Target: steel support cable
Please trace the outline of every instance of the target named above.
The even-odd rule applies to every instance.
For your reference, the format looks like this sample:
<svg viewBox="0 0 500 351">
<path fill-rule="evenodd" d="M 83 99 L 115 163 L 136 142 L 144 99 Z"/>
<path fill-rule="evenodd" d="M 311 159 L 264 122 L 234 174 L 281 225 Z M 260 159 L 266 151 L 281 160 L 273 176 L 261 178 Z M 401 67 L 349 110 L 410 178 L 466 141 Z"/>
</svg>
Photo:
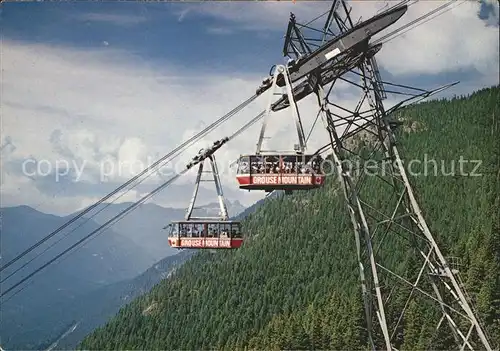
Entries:
<svg viewBox="0 0 500 351">
<path fill-rule="evenodd" d="M 376 12 L 376 15 L 381 15 L 385 13 L 389 12 L 394 9 L 406 5 L 408 8 L 418 2 L 420 0 L 403 0 L 391 6 L 387 7 L 388 6 L 388 2 L 386 0 L 386 4 L 380 9 Z M 351 27 L 351 28 L 361 23 L 362 23 L 362 16 L 360 16 L 357 21 L 355 25 Z M 350 10 L 349 13 L 346 13 L 346 19 L 348 15 L 349 17 L 350 15 Z M 352 7 L 349 8 L 352 9 Z"/>
<path fill-rule="evenodd" d="M 0 284 L 3 283 L 15 274 L 23 269 L 32 262 L 57 244 L 86 223 L 110 205 L 115 202 L 124 195 L 128 193 L 132 188 L 138 185 L 148 178 L 153 174 L 149 174 L 143 179 L 139 181 L 135 185 L 124 192 L 112 201 L 104 206 L 98 211 L 63 236 L 28 261 L 0 281 Z M 185 148 L 180 150 L 174 155 L 169 154 L 170 158 L 168 160 L 164 160 L 166 163 L 177 157 L 186 150 Z M 193 143 L 197 140 L 188 140 L 188 145 Z M 208 132 L 204 133 L 208 135 Z M 232 110 L 235 111 L 236 109 Z"/>
<path fill-rule="evenodd" d="M 31 273 L 30 274 L 1 293 L 0 298 L 4 296 L 15 288 L 23 283 L 48 266 L 59 258 L 66 254 L 91 237 L 99 232 L 104 228 L 115 222 L 120 219 L 129 212 L 130 212 L 142 203 L 158 192 L 166 187 L 189 170 L 187 168 L 180 173 L 171 178 L 155 189 L 150 193 L 146 195 L 139 200 L 128 207 L 117 215 L 113 217 L 95 230 L 88 234 L 44 264 Z"/>
<path fill-rule="evenodd" d="M 70 234 L 76 230 L 81 227 L 93 217 L 102 211 L 108 206 L 114 202 L 115 202 L 120 198 L 128 192 L 124 192 L 110 203 L 109 203 L 98 211 L 92 217 L 88 218 L 83 222 L 78 225 L 78 226 L 62 237 L 60 238 L 35 256 L 25 263 L 20 267 L 1 280 L 0 283 L 1 284 L 17 273 L 23 269 L 32 262 L 39 257 L 49 250 L 64 239 Z M 241 128 L 236 133 L 231 136 L 230 140 L 240 134 L 256 122 L 263 117 L 264 111 L 263 111 L 255 117 L 246 124 Z M 177 154 L 172 156 L 171 160 L 177 157 L 186 150 L 180 150 Z M 143 180 L 147 179 L 148 175 L 145 179 Z"/>
<path fill-rule="evenodd" d="M 389 115 L 394 112 L 408 107 L 426 99 L 454 85 L 458 84 L 458 82 L 446 85 L 433 90 L 424 91 L 419 94 L 402 101 L 392 107 L 386 111 L 386 115 Z M 360 125 L 356 124 L 354 129 L 343 134 L 339 139 L 341 142 L 353 136 L 361 131 L 366 130 L 369 126 L 373 124 L 376 119 L 373 115 L 371 119 L 363 118 L 365 123 Z M 322 154 L 327 151 L 329 147 L 337 147 L 336 143 L 329 142 L 325 145 L 317 150 L 313 155 Z M 408 102 L 416 98 L 420 98 L 408 104 L 409 105 L 404 105 L 404 103 Z M 336 125 L 336 127 L 347 124 L 349 122 L 343 122 Z"/>
<path fill-rule="evenodd" d="M 0 272 L 4 271 L 5 269 L 13 264 L 30 252 L 64 229 L 90 211 L 129 185 L 136 181 L 141 177 L 150 172 L 159 165 L 163 163 L 176 152 L 183 149 L 189 144 L 194 142 L 202 137 L 233 116 L 257 98 L 259 95 L 254 95 L 248 99 L 200 132 L 183 143 L 175 149 L 155 162 L 135 176 L 101 199 L 81 212 L 70 220 L 19 254 L 1 267 Z M 143 180 L 132 186 L 132 188 L 140 184 Z M 87 220 L 91 220 L 92 216 Z"/>
<path fill-rule="evenodd" d="M 398 7 L 405 5 L 408 7 L 412 6 L 413 5 L 419 1 L 420 0 L 404 0 L 397 3 L 395 5 L 391 6 L 384 10 L 379 13 L 383 13 L 388 12 Z"/>
<path fill-rule="evenodd" d="M 109 198 L 144 175 L 163 162 L 174 152 L 190 143 L 194 142 L 195 138 L 199 138 L 206 134 L 217 125 L 228 119 L 245 107 L 255 99 L 258 95 L 254 95 L 227 114 L 201 132 L 184 143 L 168 155 L 166 155 L 115 190 L 91 206 L 86 209 L 69 221 L 44 238 L 4 265 L 0 268 L 0 272 L 17 261 L 31 251 L 78 219 Z M 437 8 L 415 20 L 377 40 L 375 43 L 379 42 L 424 19 L 450 5 L 452 3 L 447 3 Z M 102 209 L 98 213 L 115 201 L 117 200 L 116 198 L 113 202 L 109 203 Z M 144 179 L 143 180 L 134 185 L 134 187 L 141 183 Z M 258 119 L 263 116 L 258 115 L 256 119 Z M 394 39 L 396 36 L 387 40 L 388 41 Z M 96 214 L 87 219 L 87 221 L 96 215 Z M 442 14 L 442 13 L 434 17 L 434 18 Z M 28 262 L 29 264 L 33 259 Z M 131 190 L 130 188 L 127 192 Z M 120 197 L 124 195 L 123 193 Z"/>
<path fill-rule="evenodd" d="M 189 170 L 187 167 L 183 171 L 171 178 L 137 201 L 90 233 L 69 247 L 41 266 L 24 278 L 7 289 L 0 294 L 0 298 L 1 298 L 48 266 L 52 263 L 84 242 L 88 239 L 93 239 L 94 238 L 107 227 L 117 222 L 126 215 L 132 212 L 140 205 L 160 191 L 164 189 Z M 242 133 L 263 117 L 266 111 L 263 111 L 257 115 L 229 137 L 228 138 L 228 142 Z M 8 298 L 10 299 L 24 289 L 23 287 Z"/>
<path fill-rule="evenodd" d="M 409 28 L 395 35 L 394 36 L 384 40 L 383 43 L 386 43 L 406 33 L 411 30 L 412 30 L 425 23 L 438 17 L 451 10 L 455 7 L 457 7 L 467 2 L 467 0 L 462 0 L 464 1 L 459 2 L 456 0 L 453 1 L 447 4 L 449 4 L 453 3 L 454 4 L 450 7 L 443 10 L 443 11 L 436 14 L 432 17 L 427 18 L 423 21 L 419 22 L 418 24 L 411 28 Z"/>
<path fill-rule="evenodd" d="M 67 233 L 51 244 L 41 252 L 36 255 L 1 280 L 0 283 L 1 284 L 17 273 L 23 269 L 36 259 L 42 255 L 60 242 L 66 238 L 72 233 L 83 226 L 86 223 L 109 206 L 118 200 L 136 186 L 143 182 L 145 180 L 153 174 L 150 174 L 133 186 L 108 203 L 96 212 L 91 216 Z M 173 155 L 167 160 L 164 162 L 168 162 L 174 159 L 184 152 L 186 148 L 184 148 Z M 196 141 L 193 141 L 188 144 L 194 143 Z"/>
</svg>

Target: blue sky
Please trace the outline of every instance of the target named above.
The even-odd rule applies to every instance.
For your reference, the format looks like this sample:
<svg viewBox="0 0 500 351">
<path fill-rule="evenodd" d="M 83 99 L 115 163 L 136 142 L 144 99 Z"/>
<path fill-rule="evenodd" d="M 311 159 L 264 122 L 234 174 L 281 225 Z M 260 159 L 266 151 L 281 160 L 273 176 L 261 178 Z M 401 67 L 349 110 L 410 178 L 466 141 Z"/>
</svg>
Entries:
<svg viewBox="0 0 500 351">
<path fill-rule="evenodd" d="M 103 42 L 136 55 L 145 61 L 159 64 L 167 62 L 185 67 L 196 66 L 197 70 L 233 72 L 243 69 L 247 71 L 264 72 L 269 68 L 269 63 L 283 60 L 279 48 L 285 28 L 265 32 L 244 28 L 236 28 L 233 20 L 204 15 L 198 11 L 206 5 L 199 3 L 183 4 L 179 3 L 105 2 L 89 2 L 85 3 L 67 2 L 57 2 L 43 3 L 10 3 L 6 5 L 3 15 L 4 34 L 7 39 L 30 43 L 34 42 L 61 46 L 94 49 L 103 49 Z M 260 4 L 246 3 L 244 7 L 256 7 Z"/>
<path fill-rule="evenodd" d="M 3 3 L 1 11 L 3 80 L 2 117 L 2 206 L 28 204 L 44 212 L 65 214 L 89 205 L 129 178 L 133 172 L 126 167 L 103 182 L 99 175 L 103 162 L 116 165 L 137 162 L 150 163 L 252 95 L 273 64 L 283 62 L 282 53 L 283 37 L 291 10 L 300 21 L 308 21 L 330 7 L 329 1 L 298 3 L 270 2 L 150 3 L 134 2 L 31 2 Z M 377 56 L 384 80 L 430 88 L 457 80 L 462 83 L 447 94 L 461 94 L 498 83 L 498 3 L 465 2 L 441 16 L 386 44 Z M 229 200 L 238 200 L 248 205 L 264 194 L 239 191 L 229 166 L 240 154 L 254 151 L 260 126 L 255 126 L 242 137 L 218 153 L 219 166 L 223 169 L 224 189 Z M 267 98 L 262 98 L 187 151 L 174 166 L 179 169 L 203 146 L 231 133 L 264 108 Z M 155 199 L 156 203 L 166 206 L 185 207 L 189 200 L 194 175 L 190 173 Z M 23 174 L 21 164 L 29 158 L 48 161 L 54 167 L 59 160 L 74 169 L 65 176 L 30 177 Z M 293 144 L 293 129 L 287 119 L 274 119 L 273 140 L 283 149 Z M 396 26 L 402 25 L 440 5 L 443 1 L 421 1 L 412 6 Z M 369 18 L 386 4 L 382 2 L 352 2 L 354 17 Z M 157 177 L 137 191 L 124 196 L 123 200 L 131 201 L 158 184 L 161 178 Z M 357 102 L 352 92 L 340 87 L 334 96 L 346 104 Z M 324 144 L 326 133 L 315 129 L 310 145 L 311 150 Z M 315 116 L 313 100 L 304 102 L 302 107 Z M 306 126 L 313 120 L 305 112 Z M 77 182 L 78 167 L 84 167 Z"/>
<path fill-rule="evenodd" d="M 166 62 L 187 69 L 194 67 L 201 72 L 245 72 L 259 74 L 264 74 L 273 63 L 282 61 L 281 48 L 288 18 L 286 11 L 279 11 L 285 15 L 275 22 L 282 25 L 260 24 L 258 19 L 252 24 L 252 18 L 241 20 L 239 12 L 257 12 L 263 6 L 257 2 L 245 2 L 237 4 L 231 4 L 233 8 L 225 15 L 212 14 L 210 4 L 196 3 L 96 2 L 20 2 L 6 4 L 2 18 L 4 38 L 20 42 L 48 44 L 71 48 L 102 50 L 109 46 L 132 53 L 145 62 L 160 65 Z M 412 84 L 440 82 L 444 78 L 433 75 L 411 76 Z M 307 13 L 320 14 L 329 7 L 329 1 L 310 2 Z M 494 4 L 482 2 L 477 16 L 486 19 L 493 11 Z M 444 77 L 467 79 L 476 72 L 470 71 L 453 75 L 443 74 Z M 393 78 L 389 71 L 383 69 L 384 77 Z M 295 10 L 292 4 L 285 4 L 291 11 Z"/>
</svg>

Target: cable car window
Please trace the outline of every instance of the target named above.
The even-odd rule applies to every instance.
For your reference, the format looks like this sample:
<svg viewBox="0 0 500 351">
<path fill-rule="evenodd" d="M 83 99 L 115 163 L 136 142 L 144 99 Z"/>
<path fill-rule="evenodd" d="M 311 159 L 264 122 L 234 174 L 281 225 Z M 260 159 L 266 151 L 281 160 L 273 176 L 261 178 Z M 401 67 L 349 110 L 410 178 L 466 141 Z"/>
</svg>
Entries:
<svg viewBox="0 0 500 351">
<path fill-rule="evenodd" d="M 241 235 L 240 227 L 239 223 L 235 223 L 231 224 L 231 237 L 233 238 L 240 237 Z"/>
<path fill-rule="evenodd" d="M 174 223 L 170 224 L 170 234 L 168 235 L 173 236 L 177 236 L 179 232 L 178 229 L 178 225 L 177 223 Z"/>
<path fill-rule="evenodd" d="M 208 231 L 207 236 L 210 237 L 218 237 L 218 232 L 219 232 L 218 228 L 218 224 L 214 223 L 215 224 L 208 224 Z"/>
<path fill-rule="evenodd" d="M 312 158 L 310 164 L 311 164 L 312 172 L 316 174 L 318 174 L 320 173 L 320 169 L 322 160 L 321 161 L 321 156 L 317 155 L 317 157 Z"/>
<path fill-rule="evenodd" d="M 296 156 L 292 156 L 286 155 L 280 157 L 281 169 L 281 173 L 287 174 L 291 174 L 296 173 Z"/>
<path fill-rule="evenodd" d="M 192 233 L 192 237 L 201 237 L 203 236 L 204 228 L 203 224 L 201 224 L 197 223 L 193 225 Z"/>
<path fill-rule="evenodd" d="M 265 165 L 264 158 L 261 156 L 251 156 L 250 158 L 251 172 L 254 173 L 265 173 Z"/>
<path fill-rule="evenodd" d="M 186 223 L 187 229 L 187 236 L 190 237 L 194 237 L 195 235 L 195 225 L 192 223 Z"/>
<path fill-rule="evenodd" d="M 223 237 L 229 237 L 230 233 L 230 224 L 229 224 L 223 223 L 225 224 L 221 224 L 220 236 Z"/>
<path fill-rule="evenodd" d="M 264 157 L 262 161 L 263 162 L 262 173 L 268 174 L 271 173 L 271 160 L 269 156 L 265 157 Z"/>
<path fill-rule="evenodd" d="M 183 237 L 187 237 L 188 233 L 188 225 L 184 223 L 179 223 L 181 224 L 176 224 L 176 226 L 179 226 L 180 236 Z"/>
<path fill-rule="evenodd" d="M 249 173 L 250 167 L 250 160 L 248 156 L 244 156 L 240 158 L 238 164 L 238 168 L 237 173 L 240 174 Z"/>
</svg>

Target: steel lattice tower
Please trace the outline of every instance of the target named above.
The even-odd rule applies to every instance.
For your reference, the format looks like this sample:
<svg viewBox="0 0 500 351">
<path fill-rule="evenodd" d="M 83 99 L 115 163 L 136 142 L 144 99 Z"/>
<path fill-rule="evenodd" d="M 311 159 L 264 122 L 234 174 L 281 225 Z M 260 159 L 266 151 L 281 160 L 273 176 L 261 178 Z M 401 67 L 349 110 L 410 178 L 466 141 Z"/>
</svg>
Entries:
<svg viewBox="0 0 500 351">
<path fill-rule="evenodd" d="M 375 58 L 381 44 L 368 44 L 361 55 L 340 58 L 308 75 L 305 83 L 299 84 L 294 88 L 298 91 L 307 91 L 316 95 L 318 111 L 328 132 L 339 183 L 342 189 L 355 233 L 356 250 L 366 321 L 368 343 L 372 349 L 398 349 L 402 343 L 402 332 L 406 313 L 410 310 L 420 309 L 432 314 L 425 317 L 435 323 L 433 344 L 427 346 L 432 349 L 437 340 L 448 337 L 455 341 L 459 349 L 492 349 L 457 271 L 450 263 L 441 250 L 426 220 L 398 149 L 398 140 L 394 131 L 400 123 L 397 119 L 397 112 L 409 105 L 438 91 L 429 91 L 393 84 L 396 88 L 414 91 L 408 94 L 409 98 L 386 110 L 383 101 L 386 97 L 385 83 L 381 79 Z M 334 0 L 323 27 L 319 29 L 297 23 L 292 13 L 285 40 L 284 55 L 296 60 L 306 57 L 323 43 L 336 37 L 354 27 L 350 15 L 351 11 L 343 0 Z M 334 98 L 332 92 L 339 82 L 348 83 L 360 90 L 359 102 L 355 108 L 341 106 Z M 384 194 L 383 201 L 370 195 L 374 190 Z M 368 164 L 370 168 L 379 170 L 369 177 L 365 171 Z M 358 78 L 357 82 L 347 78 L 347 73 Z M 388 246 L 397 248 L 397 252 L 390 252 Z M 308 31 L 317 37 L 308 38 Z M 284 108 L 287 101 L 281 101 Z M 401 261 L 407 264 L 404 269 Z"/>
</svg>

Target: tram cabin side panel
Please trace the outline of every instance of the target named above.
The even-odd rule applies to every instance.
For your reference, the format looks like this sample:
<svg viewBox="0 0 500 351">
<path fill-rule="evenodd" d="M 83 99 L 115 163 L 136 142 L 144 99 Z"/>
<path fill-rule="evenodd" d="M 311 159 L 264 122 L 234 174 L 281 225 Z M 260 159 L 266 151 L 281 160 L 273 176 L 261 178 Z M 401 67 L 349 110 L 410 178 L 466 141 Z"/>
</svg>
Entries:
<svg viewBox="0 0 500 351">
<path fill-rule="evenodd" d="M 321 169 L 322 159 L 320 155 L 273 155 L 271 156 L 241 156 L 239 160 L 238 167 L 237 179 L 242 189 L 255 190 L 263 190 L 270 191 L 274 190 L 305 189 L 310 189 L 322 186 L 325 177 Z"/>
</svg>

